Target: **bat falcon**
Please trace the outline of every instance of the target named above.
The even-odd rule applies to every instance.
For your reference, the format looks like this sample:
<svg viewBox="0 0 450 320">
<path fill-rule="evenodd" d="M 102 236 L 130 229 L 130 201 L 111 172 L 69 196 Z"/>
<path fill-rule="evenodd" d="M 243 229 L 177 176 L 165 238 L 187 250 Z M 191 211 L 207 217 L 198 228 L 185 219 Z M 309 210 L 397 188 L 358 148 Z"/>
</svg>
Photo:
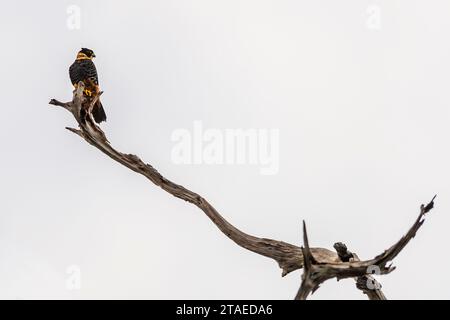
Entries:
<svg viewBox="0 0 450 320">
<path fill-rule="evenodd" d="M 86 48 L 82 48 L 77 54 L 76 60 L 74 62 L 69 69 L 70 80 L 75 88 L 75 90 L 80 80 L 85 84 L 84 96 L 91 97 L 97 95 L 100 91 L 99 87 L 97 71 L 92 59 L 96 57 L 94 53 L 91 49 Z M 106 115 L 102 105 L 99 98 L 93 107 L 92 113 L 95 122 L 100 123 L 103 121 L 106 121 Z"/>
</svg>

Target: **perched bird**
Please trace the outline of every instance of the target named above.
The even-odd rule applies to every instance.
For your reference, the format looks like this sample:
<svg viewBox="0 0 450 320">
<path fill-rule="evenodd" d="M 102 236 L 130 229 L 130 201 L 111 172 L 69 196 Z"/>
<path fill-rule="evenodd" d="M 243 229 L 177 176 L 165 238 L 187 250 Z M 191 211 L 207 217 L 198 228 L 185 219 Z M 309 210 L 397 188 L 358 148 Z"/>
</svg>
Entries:
<svg viewBox="0 0 450 320">
<path fill-rule="evenodd" d="M 71 81 L 76 90 L 78 82 L 82 81 L 85 85 L 84 94 L 89 97 L 95 96 L 100 92 L 98 80 L 98 76 L 96 68 L 92 60 L 95 56 L 94 52 L 91 49 L 83 48 L 78 52 L 76 59 L 69 69 L 69 73 Z M 101 123 L 102 121 L 106 121 L 106 115 L 102 105 L 99 98 L 93 107 L 92 112 L 94 119 L 97 123 Z"/>
</svg>

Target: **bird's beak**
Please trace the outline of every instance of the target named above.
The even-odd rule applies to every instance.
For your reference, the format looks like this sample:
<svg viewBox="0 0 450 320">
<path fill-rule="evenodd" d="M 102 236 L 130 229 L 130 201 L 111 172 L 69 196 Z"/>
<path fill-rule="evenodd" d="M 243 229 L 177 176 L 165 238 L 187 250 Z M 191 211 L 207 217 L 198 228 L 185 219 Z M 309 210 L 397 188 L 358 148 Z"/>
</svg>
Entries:
<svg viewBox="0 0 450 320">
<path fill-rule="evenodd" d="M 94 54 L 91 56 L 94 58 L 97 56 Z"/>
</svg>

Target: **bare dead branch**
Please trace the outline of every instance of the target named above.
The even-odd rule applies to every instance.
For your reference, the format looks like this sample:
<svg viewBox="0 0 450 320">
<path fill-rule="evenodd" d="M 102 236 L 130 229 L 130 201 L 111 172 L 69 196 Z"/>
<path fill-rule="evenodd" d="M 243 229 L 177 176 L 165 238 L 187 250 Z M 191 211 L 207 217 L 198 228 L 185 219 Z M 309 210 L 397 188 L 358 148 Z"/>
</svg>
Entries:
<svg viewBox="0 0 450 320">
<path fill-rule="evenodd" d="M 302 279 L 302 284 L 297 294 L 296 299 L 305 299 L 319 287 L 321 283 L 332 278 L 342 279 L 347 278 L 355 278 L 364 277 L 374 272 L 378 274 L 387 274 L 396 269 L 389 264 L 402 250 L 414 236 L 423 223 L 425 214 L 431 210 L 434 206 L 434 201 L 436 197 L 435 195 L 432 200 L 426 206 L 422 204 L 420 208 L 420 213 L 414 224 L 409 230 L 406 235 L 390 248 L 381 254 L 370 260 L 362 261 L 351 259 L 347 262 L 333 263 L 321 263 L 309 258 L 312 254 L 309 248 L 309 243 L 304 222 L 304 246 L 303 250 L 304 260 L 304 269 Z M 359 279 L 356 284 L 360 290 L 371 289 L 380 289 L 380 287 L 373 288 L 372 286 L 378 282 L 366 282 L 368 288 L 364 288 L 363 283 L 363 279 Z M 343 248 L 339 248 L 341 254 L 348 256 L 347 252 L 343 253 Z M 371 278 L 365 278 L 367 281 Z"/>
<path fill-rule="evenodd" d="M 422 224 L 424 214 L 433 208 L 433 200 L 426 206 L 421 205 L 421 214 L 406 236 L 385 252 L 371 260 L 361 261 L 354 259 L 343 261 L 337 253 L 325 248 L 310 248 L 305 223 L 303 224 L 304 244 L 303 248 L 281 241 L 258 237 L 245 233 L 232 225 L 204 198 L 198 194 L 165 178 L 154 168 L 149 164 L 143 162 L 138 156 L 119 152 L 111 146 L 103 131 L 95 124 L 91 112 L 93 106 L 98 96 L 87 98 L 83 95 L 84 85 L 81 81 L 74 92 L 72 101 L 64 103 L 54 99 L 50 100 L 50 104 L 61 107 L 71 112 L 78 124 L 79 129 L 66 127 L 68 130 L 76 134 L 108 156 L 131 170 L 144 176 L 153 183 L 172 195 L 193 204 L 203 211 L 207 216 L 219 229 L 223 233 L 241 247 L 275 260 L 282 270 L 282 276 L 304 267 L 303 280 L 296 299 L 305 299 L 319 287 L 322 282 L 334 277 L 338 279 L 353 277 L 358 279 L 359 286 L 363 289 L 362 278 L 367 276 L 367 268 L 374 265 L 378 266 L 382 275 L 394 270 L 390 266 L 386 267 L 387 262 L 391 261 L 404 247 L 415 234 Z"/>
<path fill-rule="evenodd" d="M 367 275 L 365 276 L 361 276 L 356 278 L 356 285 L 357 289 L 361 290 L 369 299 L 370 300 L 387 300 L 386 296 L 384 294 L 381 289 L 381 286 L 373 276 Z"/>
<path fill-rule="evenodd" d="M 91 107 L 95 102 L 95 100 L 89 101 L 83 96 L 84 84 L 80 82 L 74 94 L 73 101 L 65 103 L 52 99 L 49 104 L 62 107 L 72 113 L 79 125 L 79 129 L 67 128 L 81 137 L 108 156 L 118 162 L 130 169 L 143 175 L 156 185 L 176 197 L 191 203 L 195 205 L 202 210 L 219 229 L 229 238 L 242 247 L 259 254 L 273 259 L 277 261 L 282 271 L 283 276 L 295 270 L 302 268 L 303 264 L 303 257 L 301 249 L 297 246 L 281 241 L 256 237 L 245 233 L 235 227 L 220 215 L 216 209 L 204 198 L 180 185 L 176 184 L 162 176 L 158 171 L 149 164 L 144 163 L 138 156 L 119 152 L 111 146 L 102 130 L 95 124 L 90 113 Z M 319 261 L 339 261 L 337 254 L 330 250 L 323 248 L 312 248 L 312 250 Z M 81 110 L 88 110 L 86 120 L 84 123 L 80 117 Z"/>
</svg>

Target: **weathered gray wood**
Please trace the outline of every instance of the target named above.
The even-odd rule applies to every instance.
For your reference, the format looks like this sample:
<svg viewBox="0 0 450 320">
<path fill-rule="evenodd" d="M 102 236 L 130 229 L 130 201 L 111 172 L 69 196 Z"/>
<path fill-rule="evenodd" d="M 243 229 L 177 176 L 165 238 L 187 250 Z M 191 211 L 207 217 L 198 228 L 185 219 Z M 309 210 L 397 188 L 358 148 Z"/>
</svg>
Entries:
<svg viewBox="0 0 450 320">
<path fill-rule="evenodd" d="M 387 274 L 396 269 L 390 263 L 403 249 L 415 235 L 424 222 L 424 217 L 434 206 L 435 195 L 433 198 L 426 206 L 422 204 L 420 208 L 420 214 L 405 236 L 404 236 L 395 244 L 381 254 L 370 260 L 362 261 L 351 259 L 347 262 L 331 263 L 324 263 L 316 260 L 309 246 L 309 242 L 305 222 L 303 222 L 303 240 L 304 246 L 302 250 L 304 258 L 304 269 L 302 277 L 302 284 L 295 298 L 301 300 L 306 299 L 309 295 L 319 288 L 321 283 L 332 278 L 342 279 L 347 278 L 357 278 L 367 276 L 371 268 L 376 267 L 379 275 Z M 357 287 L 362 290 L 367 289 L 362 287 L 362 278 L 357 283 Z M 369 294 L 370 299 L 375 297 Z"/>
</svg>

